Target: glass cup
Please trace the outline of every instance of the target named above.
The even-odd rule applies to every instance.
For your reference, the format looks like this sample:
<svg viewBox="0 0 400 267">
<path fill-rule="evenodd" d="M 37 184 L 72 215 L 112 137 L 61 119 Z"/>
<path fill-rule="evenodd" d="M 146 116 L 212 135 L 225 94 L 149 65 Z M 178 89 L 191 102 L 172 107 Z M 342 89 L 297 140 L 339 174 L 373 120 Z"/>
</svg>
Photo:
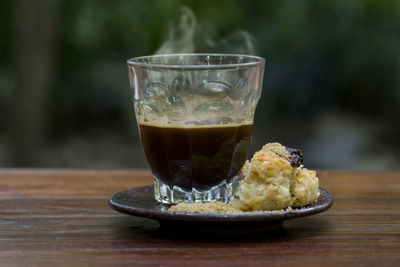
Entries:
<svg viewBox="0 0 400 267">
<path fill-rule="evenodd" d="M 243 164 L 248 159 L 249 145 L 256 106 L 261 94 L 265 60 L 260 57 L 244 55 L 216 54 L 169 54 L 132 58 L 127 61 L 131 88 L 134 94 L 134 107 L 143 149 L 154 178 L 154 195 L 156 200 L 163 203 L 175 204 L 181 202 L 206 202 L 217 200 L 227 203 L 233 198 L 238 185 L 238 176 Z"/>
</svg>

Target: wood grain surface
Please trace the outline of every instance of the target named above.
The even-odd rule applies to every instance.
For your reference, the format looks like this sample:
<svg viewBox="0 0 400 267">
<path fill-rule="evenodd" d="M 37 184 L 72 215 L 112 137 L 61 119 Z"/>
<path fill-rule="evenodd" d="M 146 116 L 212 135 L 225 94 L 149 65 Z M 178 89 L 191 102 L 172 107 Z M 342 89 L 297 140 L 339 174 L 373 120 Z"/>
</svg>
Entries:
<svg viewBox="0 0 400 267">
<path fill-rule="evenodd" d="M 139 266 L 147 265 L 164 266 L 205 266 L 220 265 L 233 266 L 242 265 L 251 266 L 268 265 L 365 265 L 400 266 L 400 172 L 318 172 L 321 186 L 329 190 L 334 195 L 334 203 L 331 209 L 326 212 L 314 216 L 286 221 L 282 227 L 272 232 L 254 235 L 238 236 L 199 236 L 194 233 L 172 233 L 165 229 L 159 229 L 158 223 L 152 220 L 129 216 L 117 213 L 108 206 L 108 197 L 112 194 L 125 189 L 151 183 L 151 174 L 145 171 L 29 170 L 0 170 L 0 266 L 86 266 L 130 265 Z"/>
</svg>

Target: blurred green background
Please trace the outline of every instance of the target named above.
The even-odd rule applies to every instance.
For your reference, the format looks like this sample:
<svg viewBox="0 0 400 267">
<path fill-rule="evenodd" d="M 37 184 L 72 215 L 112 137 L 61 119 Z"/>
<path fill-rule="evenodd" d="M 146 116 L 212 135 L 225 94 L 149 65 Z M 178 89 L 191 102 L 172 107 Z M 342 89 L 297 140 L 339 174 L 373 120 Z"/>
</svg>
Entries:
<svg viewBox="0 0 400 267">
<path fill-rule="evenodd" d="M 193 52 L 253 53 L 266 58 L 267 63 L 262 96 L 256 114 L 251 153 L 267 142 L 278 141 L 287 146 L 301 148 L 305 156 L 305 163 L 309 168 L 375 170 L 400 168 L 400 1 L 356 0 L 321 1 L 317 0 L 276 1 L 256 0 L 217 1 L 151 0 L 146 1 L 132 0 L 99 1 L 89 0 L 30 0 L 8 1 L 0 1 L 0 167 L 115 168 L 147 168 L 141 149 L 134 115 L 125 61 L 131 57 L 154 54 L 168 38 L 177 41 L 193 37 Z M 175 45 L 184 52 L 189 48 Z"/>
</svg>

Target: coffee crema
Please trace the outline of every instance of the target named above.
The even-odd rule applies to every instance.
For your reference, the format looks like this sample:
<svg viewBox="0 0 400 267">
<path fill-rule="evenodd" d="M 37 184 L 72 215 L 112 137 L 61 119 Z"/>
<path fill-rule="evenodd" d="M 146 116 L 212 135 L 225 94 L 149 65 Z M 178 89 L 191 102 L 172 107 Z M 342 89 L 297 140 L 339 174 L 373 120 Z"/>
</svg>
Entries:
<svg viewBox="0 0 400 267">
<path fill-rule="evenodd" d="M 156 177 L 171 188 L 177 186 L 184 190 L 191 191 L 193 187 L 197 190 L 207 190 L 225 180 L 229 183 L 238 174 L 244 163 L 247 160 L 252 127 L 252 123 L 236 124 L 202 125 L 188 125 L 182 126 L 162 125 L 140 122 L 139 127 L 141 141 L 146 159 Z"/>
</svg>

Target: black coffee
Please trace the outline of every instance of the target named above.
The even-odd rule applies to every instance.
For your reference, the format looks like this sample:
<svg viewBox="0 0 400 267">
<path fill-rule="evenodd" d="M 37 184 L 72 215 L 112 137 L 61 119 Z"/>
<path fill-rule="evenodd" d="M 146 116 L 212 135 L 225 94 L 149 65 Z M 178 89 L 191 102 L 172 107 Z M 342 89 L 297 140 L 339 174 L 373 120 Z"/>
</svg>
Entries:
<svg viewBox="0 0 400 267">
<path fill-rule="evenodd" d="M 205 190 L 220 183 L 225 179 L 229 180 L 238 174 L 248 155 L 252 124 L 239 124 L 207 126 L 178 127 L 160 126 L 147 124 L 139 124 L 141 140 L 146 158 L 155 176 L 172 188 L 174 185 L 189 191 L 193 188 L 200 190 Z"/>
</svg>

